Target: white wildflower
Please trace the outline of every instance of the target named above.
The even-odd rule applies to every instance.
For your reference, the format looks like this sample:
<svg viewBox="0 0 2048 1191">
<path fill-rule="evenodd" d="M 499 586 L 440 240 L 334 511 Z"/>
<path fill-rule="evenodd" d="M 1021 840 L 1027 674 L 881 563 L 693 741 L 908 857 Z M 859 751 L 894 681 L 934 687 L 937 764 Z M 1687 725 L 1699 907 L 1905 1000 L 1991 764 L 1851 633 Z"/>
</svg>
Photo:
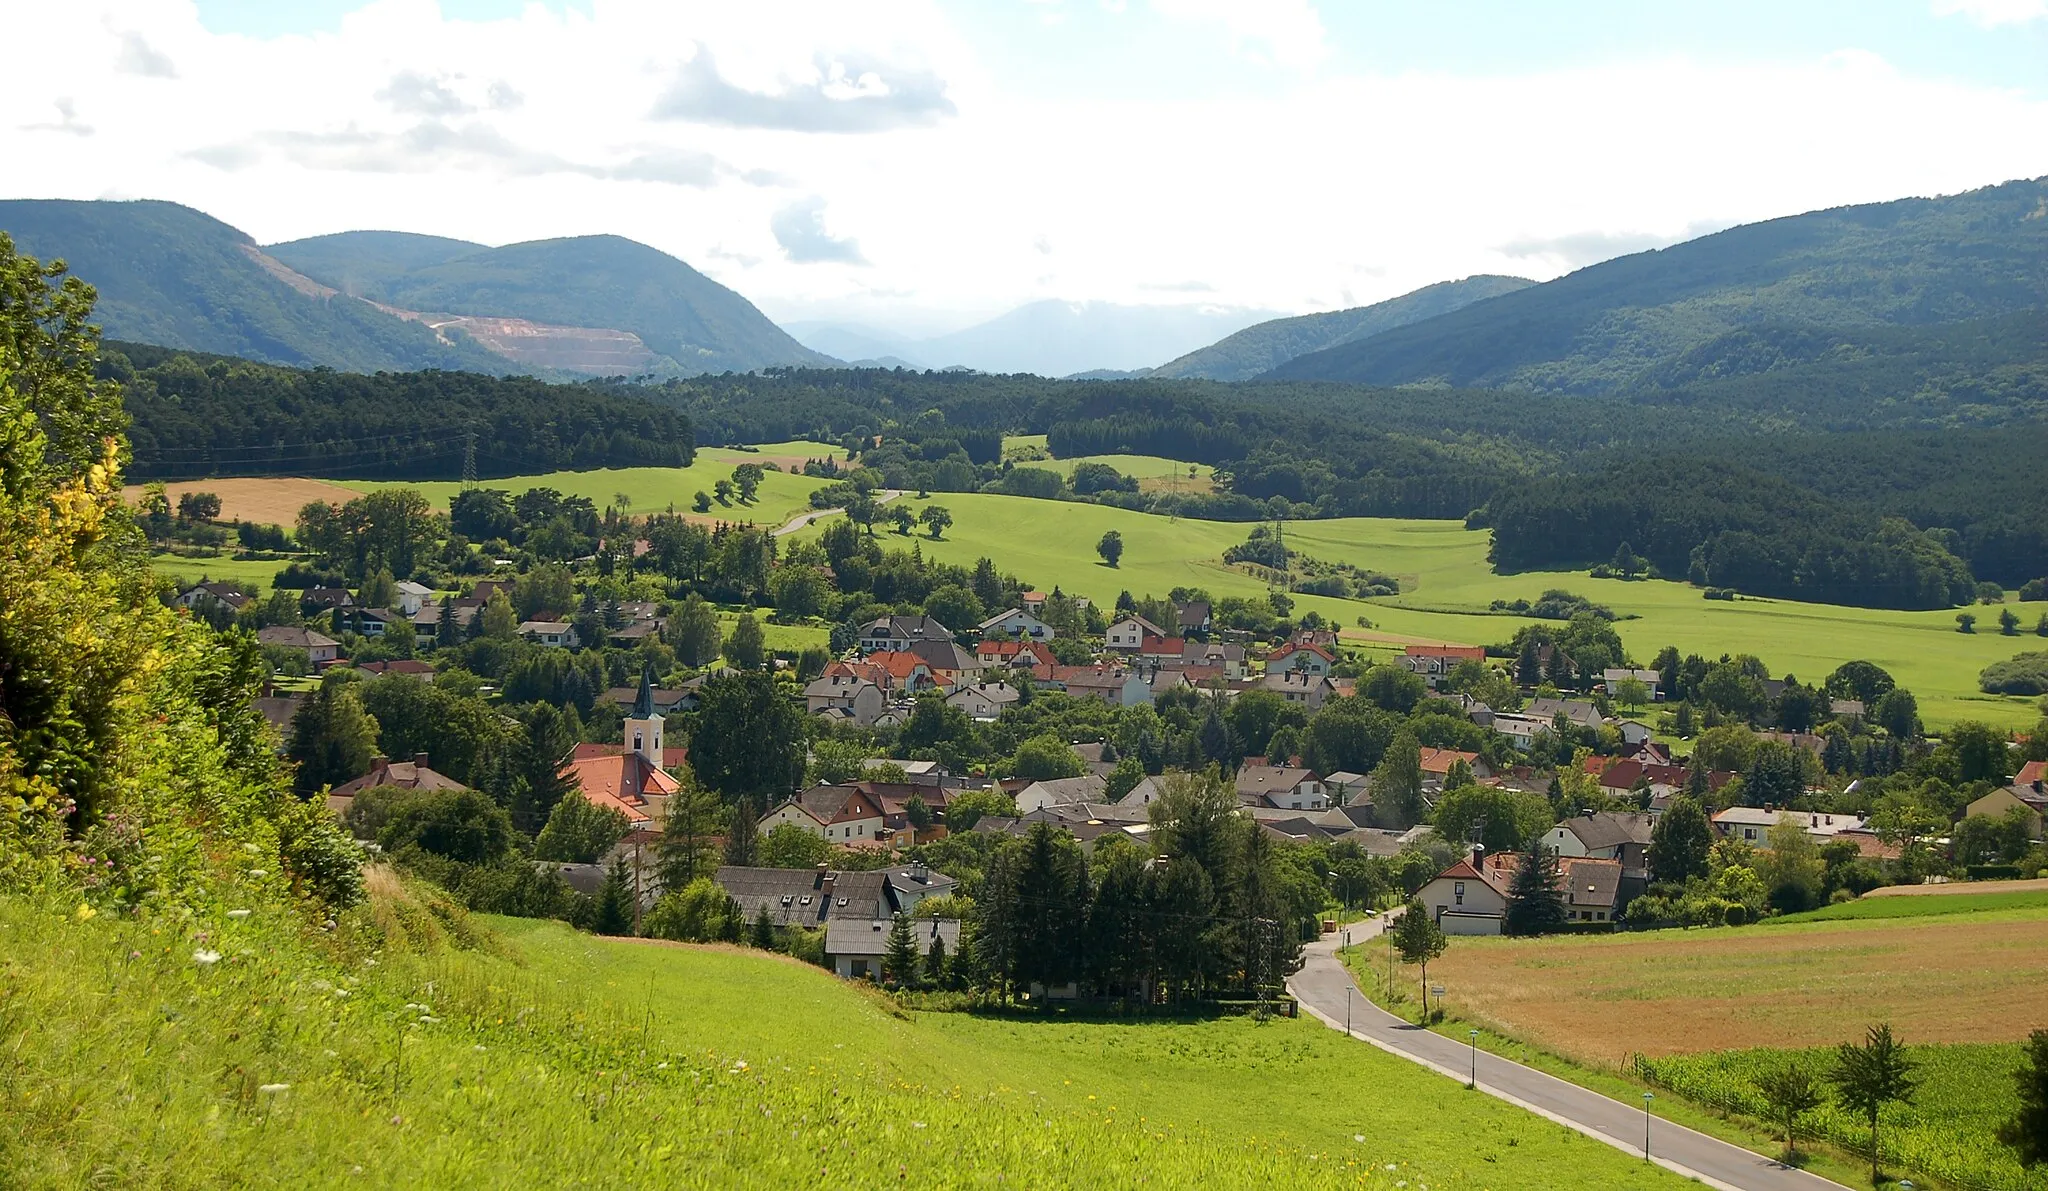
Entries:
<svg viewBox="0 0 2048 1191">
<path fill-rule="evenodd" d="M 231 919 L 244 919 L 251 916 L 252 911 L 248 909 L 236 909 L 228 911 L 226 916 Z"/>
<path fill-rule="evenodd" d="M 267 1095 L 277 1095 L 289 1090 L 290 1085 L 286 1083 L 272 1083 L 259 1086 L 258 1092 Z"/>
<path fill-rule="evenodd" d="M 255 868 L 248 870 L 248 875 L 252 878 L 261 880 L 265 878 L 269 875 L 266 869 Z"/>
<path fill-rule="evenodd" d="M 1358 1143 L 1362 1143 L 1366 1140 L 1363 1134 L 1354 1134 L 1354 1142 Z"/>
<path fill-rule="evenodd" d="M 204 966 L 210 966 L 216 963 L 222 958 L 218 951 L 206 949 L 199 949 L 194 951 L 192 958 L 195 963 Z"/>
</svg>

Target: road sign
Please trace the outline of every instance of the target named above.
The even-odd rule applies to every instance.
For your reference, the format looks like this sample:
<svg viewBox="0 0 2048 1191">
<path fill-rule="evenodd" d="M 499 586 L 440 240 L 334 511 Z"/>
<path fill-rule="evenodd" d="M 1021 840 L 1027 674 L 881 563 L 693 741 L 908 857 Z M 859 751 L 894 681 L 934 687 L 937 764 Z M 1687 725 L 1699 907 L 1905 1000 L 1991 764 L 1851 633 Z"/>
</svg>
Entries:
<svg viewBox="0 0 2048 1191">
<path fill-rule="evenodd" d="M 1430 991 L 1432 995 L 1440 997 L 1445 994 L 1444 986 L 1437 984 L 1432 984 Z"/>
</svg>

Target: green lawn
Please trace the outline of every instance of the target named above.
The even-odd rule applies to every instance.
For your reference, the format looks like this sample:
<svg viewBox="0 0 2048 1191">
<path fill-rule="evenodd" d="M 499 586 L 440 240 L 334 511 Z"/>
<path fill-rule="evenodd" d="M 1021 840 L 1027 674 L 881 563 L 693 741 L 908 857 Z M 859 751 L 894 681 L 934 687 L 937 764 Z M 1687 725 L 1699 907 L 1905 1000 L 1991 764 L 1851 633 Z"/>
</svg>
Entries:
<svg viewBox="0 0 2048 1191">
<path fill-rule="evenodd" d="M 225 556 L 217 558 L 188 558 L 170 554 L 159 553 L 151 555 L 150 564 L 155 573 L 178 579 L 181 589 L 202 581 L 227 581 L 240 583 L 260 593 L 268 591 L 271 578 L 290 563 L 290 559 L 264 562 L 238 560 Z"/>
<path fill-rule="evenodd" d="M 770 652 L 795 653 L 810 647 L 829 648 L 830 628 L 810 625 L 789 625 L 773 623 L 767 617 L 770 610 L 763 609 L 756 614 L 763 631 L 764 640 Z M 729 634 L 739 616 L 739 612 L 722 610 L 718 613 L 723 633 Z"/>
<path fill-rule="evenodd" d="M 1867 659 L 1886 668 L 1919 697 L 1923 717 L 1935 727 L 1970 717 L 2017 728 L 2040 718 L 2033 699 L 1984 695 L 1976 689 L 1976 675 L 1986 664 L 2042 644 L 2039 638 L 1956 633 L 1953 611 L 1901 612 L 1768 600 L 1708 601 L 1687 585 L 1671 582 L 1595 580 L 1582 573 L 1540 572 L 1495 576 L 1486 562 L 1487 535 L 1450 521 L 1348 518 L 1287 523 L 1286 532 L 1293 547 L 1319 559 L 1352 563 L 1401 578 L 1402 595 L 1367 601 L 1298 595 L 1297 610 L 1316 609 L 1340 625 L 1351 627 L 1362 614 L 1391 648 L 1408 641 L 1486 644 L 1503 641 L 1528 620 L 1486 612 L 1492 599 L 1535 598 L 1548 588 L 1565 587 L 1609 606 L 1626 619 L 1616 625 L 1625 644 L 1644 662 L 1666 643 L 1713 658 L 1725 653 L 1755 653 L 1775 672 L 1815 682 L 1846 660 Z M 940 543 L 921 538 L 926 555 L 969 564 L 984 553 L 1035 585 L 1109 601 L 1121 590 L 1162 595 L 1175 586 L 1205 587 L 1214 595 L 1263 596 L 1265 584 L 1220 562 L 1223 549 L 1244 539 L 1251 526 L 1168 518 L 1076 502 L 1047 502 L 999 495 L 943 493 L 930 498 L 950 509 L 956 522 Z M 1094 545 L 1110 527 L 1122 533 L 1125 549 L 1119 568 L 1109 569 L 1095 556 Z"/>
<path fill-rule="evenodd" d="M 188 925 L 95 918 L 0 899 L 0 1033 L 9 1057 L 0 1103 L 0 1164 L 11 1187 L 287 1184 L 390 1186 L 1133 1186 L 1611 1189 L 1679 1185 L 1677 1177 L 1307 1022 L 1089 1023 L 911 1014 L 813 968 L 753 953 L 603 940 L 548 923 L 491 919 L 482 935 L 415 902 L 348 915 L 335 945 L 311 942 L 267 907 L 239 921 L 208 905 Z M 409 954 L 398 939 L 451 932 L 471 949 Z M 375 935 L 363 926 L 376 915 L 404 935 Z"/>
<path fill-rule="evenodd" d="M 551 487 L 568 495 L 589 497 L 601 510 L 623 492 L 630 500 L 632 514 L 645 514 L 670 510 L 690 514 L 695 492 L 713 493 L 716 480 L 729 477 L 736 465 L 772 457 L 773 453 L 765 447 L 760 455 L 717 448 L 700 449 L 691 468 L 648 467 L 555 473 L 481 481 L 482 487 L 502 489 L 517 494 L 533 487 Z M 714 504 L 705 518 L 779 526 L 798 513 L 810 510 L 809 494 L 827 481 L 800 475 L 768 471 L 753 506 Z M 342 480 L 334 482 L 365 491 L 386 487 L 406 486 L 421 490 L 439 510 L 447 510 L 449 500 L 466 486 L 458 481 L 438 481 L 403 484 L 369 481 Z M 781 444 L 813 447 L 822 454 L 823 444 Z"/>
<path fill-rule="evenodd" d="M 2027 913 L 2048 910 L 2048 891 L 2019 891 L 1998 893 L 1968 893 L 1874 897 L 1867 897 L 1814 911 L 1765 920 L 1760 926 L 1836 920 L 1879 919 L 1998 914 L 2010 917 L 2031 916 Z"/>
</svg>

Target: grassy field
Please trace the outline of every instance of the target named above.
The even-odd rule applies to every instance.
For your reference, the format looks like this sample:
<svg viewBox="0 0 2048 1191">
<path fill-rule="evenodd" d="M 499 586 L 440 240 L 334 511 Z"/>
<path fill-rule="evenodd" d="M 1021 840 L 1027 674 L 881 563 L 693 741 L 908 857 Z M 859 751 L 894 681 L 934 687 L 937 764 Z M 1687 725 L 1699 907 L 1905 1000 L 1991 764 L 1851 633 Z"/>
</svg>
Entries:
<svg viewBox="0 0 2048 1191">
<path fill-rule="evenodd" d="M 1997 1143 L 1994 1129 L 2013 1113 L 2014 1075 L 2021 1063 L 2020 1046 L 2013 1044 L 1908 1047 L 1919 1085 L 1910 1103 L 1889 1105 L 1880 1116 L 1879 1137 L 1885 1164 L 1935 1176 L 1951 1186 L 1989 1191 L 2038 1191 L 2048 1180 L 2028 1176 L 2009 1149 Z M 1671 1057 L 1646 1064 L 1643 1073 L 1652 1084 L 1714 1109 L 1761 1121 L 1770 1118 L 1767 1103 L 1756 1089 L 1758 1080 L 1783 1066 L 1803 1066 L 1825 1088 L 1835 1053 L 1826 1048 L 1802 1050 L 1753 1049 Z M 1809 1115 L 1803 1124 L 1808 1136 L 1819 1136 L 1851 1152 L 1867 1154 L 1870 1132 L 1866 1120 L 1830 1101 Z"/>
<path fill-rule="evenodd" d="M 2048 910 L 2048 890 L 1972 893 L 1969 885 L 1946 886 L 1957 891 L 1944 896 L 1867 897 L 1807 913 L 1767 920 L 1761 926 L 1778 926 L 1805 922 L 1934 917 L 1996 913 L 2008 911 Z"/>
<path fill-rule="evenodd" d="M 1905 1040 L 1916 1043 L 2011 1042 L 2048 1025 L 2048 1003 L 2037 994 L 2048 974 L 2048 906 L 2022 894 L 2015 905 L 1933 917 L 1856 918 L 1544 939 L 1460 938 L 1429 971 L 1447 989 L 1446 1005 L 1459 1015 L 1577 1062 L 1610 1067 L 1637 1053 L 1650 1056 L 1760 1046 L 1800 1048 L 1830 1045 L 1859 1036 L 1867 1023 L 1890 1022 Z M 1884 908 L 1955 899 L 1893 899 Z"/>
<path fill-rule="evenodd" d="M 1347 633 L 1356 644 L 1396 650 L 1405 643 L 1487 644 L 1506 640 L 1526 619 L 1486 613 L 1492 599 L 1534 598 L 1548 588 L 1565 587 L 1616 609 L 1623 642 L 1644 662 L 1666 643 L 1710 657 L 1745 651 L 1760 655 L 1776 674 L 1816 681 L 1847 660 L 1866 659 L 1883 666 L 1919 696 L 1923 717 L 1934 726 L 1972 717 L 2012 727 L 2030 726 L 2040 715 L 2032 699 L 1981 695 L 1975 681 L 1981 667 L 2038 644 L 2039 638 L 1955 633 L 1953 611 L 1899 612 L 1764 600 L 1708 601 L 1683 583 L 1592 579 L 1583 573 L 1539 572 L 1495 576 L 1486 562 L 1487 535 L 1448 521 L 1351 518 L 1287 523 L 1292 547 L 1318 559 L 1354 564 L 1400 577 L 1403 595 L 1367 601 L 1299 595 L 1297 610 L 1314 609 L 1343 627 L 1367 616 L 1374 629 Z M 996 495 L 947 493 L 930 498 L 950 509 L 956 521 L 942 542 L 924 541 L 926 555 L 969 564 L 983 553 L 1038 586 L 1112 601 L 1120 590 L 1163 595 L 1175 586 L 1205 587 L 1214 595 L 1262 596 L 1268 589 L 1258 578 L 1221 564 L 1221 552 L 1247 535 L 1248 525 L 1173 519 L 1082 503 L 1047 502 Z M 1093 544 L 1111 527 L 1124 537 L 1121 566 L 1111 570 L 1094 555 Z"/>
<path fill-rule="evenodd" d="M 786 472 L 767 472 L 753 505 L 713 506 L 711 512 L 699 515 L 691 509 L 697 491 L 712 493 L 716 480 L 730 477 L 735 465 L 778 460 L 769 448 L 799 446 L 803 444 L 767 444 L 760 454 L 717 448 L 701 448 L 690 468 L 633 468 L 554 473 L 482 481 L 481 486 L 502 489 L 517 494 L 533 487 L 551 487 L 568 495 L 589 497 L 599 509 L 613 503 L 618 493 L 629 497 L 632 513 L 642 515 L 671 509 L 695 520 L 741 522 L 778 526 L 799 513 L 809 511 L 809 494 L 827 481 Z M 402 484 L 420 490 L 441 510 L 465 485 L 457 480 Z M 364 490 L 401 485 L 367 481 L 336 481 L 348 487 Z M 802 452 L 780 456 L 783 466 L 802 464 Z M 815 443 L 821 455 L 827 448 Z"/>
<path fill-rule="evenodd" d="M 0 1089 L 0 1165 L 10 1186 L 332 1184 L 375 1186 L 1252 1186 L 1406 1188 L 1630 1188 L 1679 1185 L 1675 1176 L 1304 1021 L 1101 1023 L 906 1014 L 815 969 L 760 954 L 594 939 L 555 924 L 493 919 L 490 932 L 417 904 L 381 901 L 372 913 L 400 934 L 372 936 L 358 914 L 342 924 L 340 957 L 261 909 L 240 920 L 206 909 L 187 927 L 98 919 L 0 901 L 0 1039 L 10 1059 Z M 401 941 L 447 935 L 468 948 L 412 955 Z"/>
<path fill-rule="evenodd" d="M 756 616 L 763 630 L 764 641 L 770 651 L 792 653 L 811 647 L 829 648 L 830 628 L 808 625 L 789 625 L 773 623 L 767 619 L 767 610 L 763 610 Z M 721 632 L 728 634 L 739 617 L 739 612 L 720 610 Z"/>
<path fill-rule="evenodd" d="M 227 581 L 240 583 L 260 593 L 268 591 L 272 577 L 290 563 L 289 559 L 270 561 L 241 561 L 225 556 L 214 558 L 190 558 L 168 554 L 152 554 L 151 567 L 157 574 L 179 579 L 181 588 L 203 581 Z"/>
</svg>

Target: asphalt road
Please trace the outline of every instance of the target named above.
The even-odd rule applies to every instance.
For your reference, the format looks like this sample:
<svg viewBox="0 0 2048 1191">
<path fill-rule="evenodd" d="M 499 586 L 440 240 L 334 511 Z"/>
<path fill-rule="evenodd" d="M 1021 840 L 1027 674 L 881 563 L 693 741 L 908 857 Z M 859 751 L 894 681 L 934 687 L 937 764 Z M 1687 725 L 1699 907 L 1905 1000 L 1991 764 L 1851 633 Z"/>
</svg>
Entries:
<svg viewBox="0 0 2048 1191">
<path fill-rule="evenodd" d="M 1304 1008 L 1335 1030 L 1344 1031 L 1348 1013 L 1351 1036 L 1433 1069 L 1462 1083 L 1472 1080 L 1476 1056 L 1469 1045 L 1411 1024 L 1377 1007 L 1361 993 L 1333 952 L 1346 935 L 1355 944 L 1381 935 L 1381 921 L 1376 918 L 1344 927 L 1336 934 L 1307 945 L 1304 967 L 1287 983 Z M 1481 1050 L 1476 1053 L 1477 1089 L 1638 1155 L 1644 1153 L 1645 1117 L 1642 1103 L 1624 1103 Z M 1676 1173 L 1719 1188 L 1741 1191 L 1847 1191 L 1841 1185 L 1659 1118 L 1649 1121 L 1649 1159 Z"/>
<path fill-rule="evenodd" d="M 842 514 L 844 510 L 835 508 L 800 514 L 795 516 L 782 526 L 771 531 L 771 536 L 778 538 L 795 532 L 829 516 Z M 902 490 L 882 489 L 876 491 L 875 498 L 878 505 L 887 503 L 903 495 Z"/>
</svg>

